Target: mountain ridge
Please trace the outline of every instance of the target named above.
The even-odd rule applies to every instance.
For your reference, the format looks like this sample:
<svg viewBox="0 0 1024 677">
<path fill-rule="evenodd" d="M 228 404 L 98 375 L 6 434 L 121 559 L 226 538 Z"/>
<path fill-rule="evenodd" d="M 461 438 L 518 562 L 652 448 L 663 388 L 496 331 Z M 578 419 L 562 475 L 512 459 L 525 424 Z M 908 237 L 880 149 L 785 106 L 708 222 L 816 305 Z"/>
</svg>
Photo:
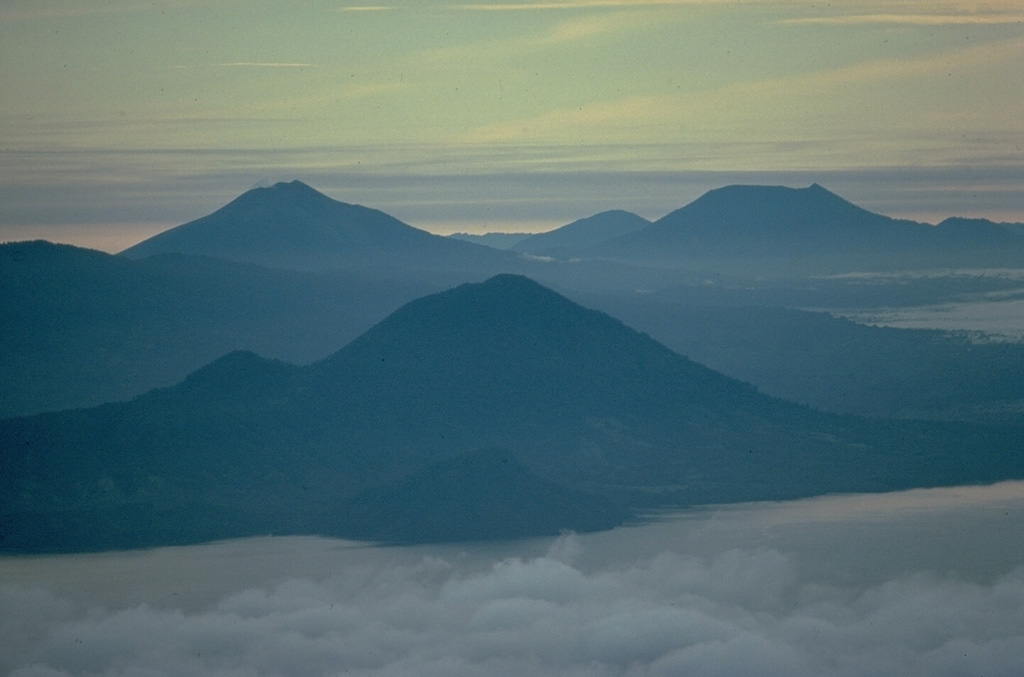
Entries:
<svg viewBox="0 0 1024 677">
<path fill-rule="evenodd" d="M 789 498 L 840 491 L 877 491 L 934 484 L 988 481 L 1022 476 L 1019 429 L 894 423 L 828 415 L 760 394 L 753 388 L 688 360 L 603 313 L 583 307 L 525 277 L 501 274 L 481 283 L 463 285 L 410 302 L 326 359 L 298 368 L 243 352 L 231 353 L 174 386 L 148 393 L 128 403 L 0 421 L 0 548 L 10 550 L 129 547 L 276 532 L 362 537 L 398 526 L 352 507 L 362 497 L 407 496 L 408 502 L 391 506 L 397 516 L 430 510 L 442 515 L 458 489 L 431 491 L 431 478 L 480 449 L 505 449 L 532 475 L 519 483 L 541 503 L 564 506 L 542 529 L 580 526 L 571 504 L 594 497 L 627 513 L 660 506 Z M 391 536 L 406 542 L 436 539 L 425 523 L 423 533 Z M 440 503 L 417 508 L 415 501 L 431 494 Z M 471 528 L 474 516 L 463 510 L 457 517 Z M 472 471 L 459 481 L 472 484 Z"/>
<path fill-rule="evenodd" d="M 168 253 L 135 260 L 75 246 L 38 241 L 0 244 L 0 346 L 0 373 L 5 377 L 0 392 L 0 418 L 128 400 L 155 387 L 171 385 L 230 350 L 245 349 L 297 363 L 309 363 L 335 351 L 403 303 L 448 285 L 443 278 L 401 278 L 387 271 L 349 271 L 315 272 L 283 270 L 207 257 Z"/>
</svg>

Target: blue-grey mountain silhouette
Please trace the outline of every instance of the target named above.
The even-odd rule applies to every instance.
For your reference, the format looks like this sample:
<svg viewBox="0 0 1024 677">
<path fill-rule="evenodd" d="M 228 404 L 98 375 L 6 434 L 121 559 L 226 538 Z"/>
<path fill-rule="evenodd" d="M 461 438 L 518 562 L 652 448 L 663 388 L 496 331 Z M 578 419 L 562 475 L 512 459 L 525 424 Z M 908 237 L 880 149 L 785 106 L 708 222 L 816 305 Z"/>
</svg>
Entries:
<svg viewBox="0 0 1024 677">
<path fill-rule="evenodd" d="M 621 210 L 610 210 L 587 217 L 550 231 L 533 235 L 511 246 L 512 250 L 539 256 L 549 256 L 559 258 L 567 258 L 590 255 L 592 249 L 607 241 L 639 230 L 650 225 L 649 221 L 633 213 Z"/>
<path fill-rule="evenodd" d="M 173 385 L 195 370 L 231 350 L 246 349 L 289 361 L 308 363 L 334 352 L 405 302 L 450 285 L 440 281 L 401 280 L 387 271 L 312 273 L 271 269 L 210 258 L 166 254 L 135 260 L 82 248 L 39 241 L 0 244 L 0 376 L 0 418 L 130 399 L 156 387 Z"/>
<path fill-rule="evenodd" d="M 816 184 L 800 189 L 775 186 L 734 185 L 712 190 L 686 206 L 672 212 L 639 231 L 612 240 L 597 248 L 601 256 L 631 260 L 682 263 L 711 270 L 784 273 L 829 272 L 930 267 L 1015 266 L 1024 264 L 1024 238 L 1004 227 L 988 222 L 957 222 L 938 227 L 903 219 L 895 219 L 862 209 Z"/>
<path fill-rule="evenodd" d="M 250 190 L 213 213 L 154 236 L 121 252 L 126 257 L 139 258 L 161 253 L 201 255 L 285 268 L 316 269 L 379 264 L 436 269 L 492 264 L 509 259 L 490 248 L 435 235 L 413 227 L 379 210 L 334 200 L 298 180 Z"/>
<path fill-rule="evenodd" d="M 86 249 L 42 242 L 0 244 L 0 346 L 0 418 L 128 400 L 156 387 L 168 386 L 229 351 L 242 350 L 305 365 L 330 354 L 407 301 L 465 280 L 464 273 L 404 279 L 392 269 L 324 273 L 272 269 L 203 257 L 167 254 L 134 260 Z M 653 282 L 638 268 L 621 278 L 605 262 L 535 263 L 534 275 L 652 335 L 675 350 L 737 378 L 755 383 L 767 392 L 829 410 L 890 416 L 1009 413 L 1023 394 L 1024 345 L 994 341 L 980 345 L 964 338 L 917 331 L 871 328 L 822 317 L 812 320 L 797 312 L 692 307 L 712 305 L 788 305 L 824 307 L 935 303 L 969 296 L 1018 294 L 1020 285 L 1000 276 L 913 277 L 894 284 L 856 283 L 856 278 L 805 281 L 789 289 L 784 283 L 766 289 L 741 280 L 735 284 L 668 286 L 639 296 L 631 290 Z M 602 293 L 587 292 L 598 281 Z"/>
<path fill-rule="evenodd" d="M 455 459 L 481 449 L 505 448 L 528 473 L 515 500 L 565 508 L 537 524 L 535 536 L 556 527 L 587 528 L 563 499 L 584 493 L 633 511 L 664 505 L 798 497 L 835 491 L 865 491 L 1003 479 L 1024 476 L 1020 429 L 944 424 L 879 422 L 826 415 L 762 395 L 753 388 L 696 364 L 602 313 L 588 310 L 525 278 L 503 274 L 480 284 L 468 284 L 409 303 L 331 357 L 302 368 L 244 353 L 231 353 L 170 388 L 154 391 L 128 403 L 0 421 L 0 546 L 10 550 L 63 550 L 158 545 L 264 533 L 313 533 L 358 537 L 391 531 L 387 517 L 351 508 L 359 497 L 395 495 L 394 514 L 453 512 L 452 524 L 473 525 L 464 505 L 402 505 L 398 497 L 421 500 L 436 468 L 459 467 L 460 486 L 471 486 L 474 467 L 495 482 L 490 463 L 459 464 Z M 444 539 L 425 525 L 423 532 L 389 532 L 403 541 Z M 456 490 L 439 488 L 435 496 L 447 504 Z M 473 537 L 506 536 L 484 529 Z"/>
</svg>

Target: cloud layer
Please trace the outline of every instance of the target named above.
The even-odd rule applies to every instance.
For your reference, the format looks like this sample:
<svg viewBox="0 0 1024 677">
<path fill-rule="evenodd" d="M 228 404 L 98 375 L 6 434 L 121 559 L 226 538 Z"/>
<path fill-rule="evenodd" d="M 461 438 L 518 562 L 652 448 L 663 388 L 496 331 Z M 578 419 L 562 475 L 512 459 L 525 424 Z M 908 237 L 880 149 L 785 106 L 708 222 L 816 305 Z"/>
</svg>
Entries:
<svg viewBox="0 0 1024 677">
<path fill-rule="evenodd" d="M 367 548 L 319 538 L 255 539 L 197 547 L 79 557 L 0 560 L 0 666 L 11 676 L 163 674 L 167 675 L 544 675 L 906 675 L 1019 674 L 1024 658 L 1024 557 L 1008 534 L 1020 534 L 1023 488 L 986 498 L 914 493 L 906 503 L 844 499 L 725 511 L 584 537 L 569 535 L 550 541 L 458 547 Z"/>
</svg>

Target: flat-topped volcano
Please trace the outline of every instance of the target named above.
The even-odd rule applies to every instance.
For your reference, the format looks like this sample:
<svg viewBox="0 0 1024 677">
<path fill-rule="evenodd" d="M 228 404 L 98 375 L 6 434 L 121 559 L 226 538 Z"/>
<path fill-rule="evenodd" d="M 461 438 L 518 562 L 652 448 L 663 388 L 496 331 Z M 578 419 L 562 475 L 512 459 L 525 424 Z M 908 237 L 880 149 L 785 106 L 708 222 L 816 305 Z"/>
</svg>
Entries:
<svg viewBox="0 0 1024 677">
<path fill-rule="evenodd" d="M 689 204 L 670 213 L 646 227 L 601 244 L 595 253 L 601 256 L 635 261 L 672 262 L 734 272 L 831 273 L 862 269 L 902 269 L 928 267 L 1012 266 L 1024 264 L 1024 238 L 1001 225 L 979 220 L 966 227 L 956 227 L 948 223 L 937 226 L 878 214 L 857 206 L 817 184 L 802 188 L 778 186 L 733 185 L 711 190 Z"/>
</svg>

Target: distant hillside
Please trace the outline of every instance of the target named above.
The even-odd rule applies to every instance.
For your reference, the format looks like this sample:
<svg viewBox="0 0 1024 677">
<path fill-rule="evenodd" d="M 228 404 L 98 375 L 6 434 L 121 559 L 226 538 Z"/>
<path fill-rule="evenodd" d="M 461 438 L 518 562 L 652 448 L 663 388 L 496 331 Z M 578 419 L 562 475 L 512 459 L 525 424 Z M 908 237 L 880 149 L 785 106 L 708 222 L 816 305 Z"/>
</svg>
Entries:
<svg viewBox="0 0 1024 677">
<path fill-rule="evenodd" d="M 486 274 L 461 272 L 403 275 L 392 269 L 320 273 L 277 270 L 203 257 L 164 254 L 137 261 L 71 246 L 32 242 L 0 245 L 0 347 L 0 418 L 130 399 L 152 388 L 169 385 L 228 351 L 243 349 L 290 362 L 307 363 L 326 356 L 408 300 Z M 962 341 L 900 330 L 861 328 L 846 322 L 809 319 L 799 313 L 763 312 L 751 306 L 848 307 L 925 304 L 988 295 L 1020 294 L 1020 288 L 997 276 L 962 275 L 949 278 L 896 278 L 885 283 L 871 278 L 838 278 L 778 281 L 768 286 L 739 278 L 704 285 L 699 278 L 686 285 L 666 285 L 680 276 L 667 269 L 660 283 L 638 267 L 633 270 L 599 261 L 533 262 L 532 275 L 651 334 L 674 349 L 733 376 L 756 383 L 768 392 L 831 410 L 888 415 L 936 415 L 960 403 L 983 411 L 1020 397 L 1020 345 L 973 346 Z M 745 309 L 699 309 L 717 305 L 752 307 Z M 663 287 L 657 292 L 634 293 L 647 285 Z"/>
<path fill-rule="evenodd" d="M 992 341 L 974 342 L 971 336 L 930 330 L 865 326 L 821 312 L 750 306 L 705 306 L 643 298 L 604 300 L 600 307 L 680 353 L 735 378 L 755 384 L 766 393 L 829 411 L 884 417 L 1019 420 L 1024 409 L 1024 344 Z"/>
<path fill-rule="evenodd" d="M 176 386 L 152 392 L 129 403 L 0 421 L 0 546 L 8 550 L 84 550 L 171 544 L 265 533 L 314 533 L 353 537 L 380 537 L 408 542 L 509 536 L 500 516 L 514 504 L 538 519 L 514 523 L 525 537 L 563 528 L 603 528 L 630 512 L 666 505 L 788 498 L 840 491 L 870 491 L 1024 477 L 1020 429 L 913 423 L 887 423 L 825 415 L 760 394 L 753 388 L 696 364 L 600 312 L 588 310 L 527 279 L 504 275 L 412 301 L 330 357 L 304 368 L 235 352 L 201 369 Z M 507 449 L 512 466 L 472 454 L 483 449 Z"/>
<path fill-rule="evenodd" d="M 0 244 L 0 400 L 0 418 L 130 399 L 153 388 L 174 384 L 192 371 L 232 350 L 245 349 L 303 364 L 328 355 L 405 302 L 446 285 L 443 281 L 400 280 L 383 274 L 316 274 L 269 269 L 208 258 L 166 254 L 137 261 L 83 248 L 40 242 Z"/>
<path fill-rule="evenodd" d="M 616 238 L 598 247 L 597 254 L 608 258 L 678 264 L 705 269 L 752 273 L 831 273 L 858 270 L 891 270 L 952 267 L 1024 267 L 1024 238 L 1009 229 L 990 222 L 951 220 L 937 227 L 868 212 L 816 184 L 802 189 L 773 186 L 729 186 L 711 191 L 637 232 Z"/>
<path fill-rule="evenodd" d="M 646 226 L 650 226 L 650 221 L 630 212 L 619 210 L 611 210 L 581 219 L 551 231 L 533 235 L 513 245 L 513 250 L 538 256 L 549 256 L 557 258 L 570 258 L 590 255 L 592 249 L 603 243 L 626 234 L 635 232 Z"/>
<path fill-rule="evenodd" d="M 510 259 L 488 248 L 435 235 L 408 225 L 378 210 L 333 200 L 301 182 L 294 181 L 250 190 L 213 213 L 159 234 L 121 252 L 122 256 L 138 259 L 160 253 L 200 255 L 270 266 L 305 270 L 382 264 L 429 269 L 461 268 L 491 265 Z"/>
</svg>

